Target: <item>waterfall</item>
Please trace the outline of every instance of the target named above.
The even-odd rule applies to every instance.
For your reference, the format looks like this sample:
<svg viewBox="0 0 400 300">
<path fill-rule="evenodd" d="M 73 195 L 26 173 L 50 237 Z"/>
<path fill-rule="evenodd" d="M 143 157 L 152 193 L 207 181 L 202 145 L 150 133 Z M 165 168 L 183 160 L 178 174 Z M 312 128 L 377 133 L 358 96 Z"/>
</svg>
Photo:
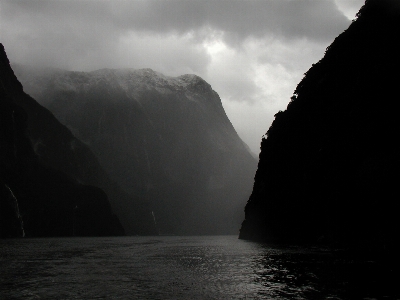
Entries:
<svg viewBox="0 0 400 300">
<path fill-rule="evenodd" d="M 9 200 L 11 200 L 10 203 L 13 209 L 14 209 L 15 215 L 18 220 L 20 224 L 20 228 L 22 233 L 22 237 L 25 237 L 25 233 L 23 223 L 22 217 L 19 210 L 18 200 L 17 199 L 10 187 L 6 184 L 4 184 L 7 189 L 9 190 L 10 194 Z"/>
<path fill-rule="evenodd" d="M 154 212 L 155 211 L 151 211 L 151 212 L 153 219 L 154 225 L 158 233 L 159 233 L 159 231 L 157 227 L 156 218 Z"/>
</svg>

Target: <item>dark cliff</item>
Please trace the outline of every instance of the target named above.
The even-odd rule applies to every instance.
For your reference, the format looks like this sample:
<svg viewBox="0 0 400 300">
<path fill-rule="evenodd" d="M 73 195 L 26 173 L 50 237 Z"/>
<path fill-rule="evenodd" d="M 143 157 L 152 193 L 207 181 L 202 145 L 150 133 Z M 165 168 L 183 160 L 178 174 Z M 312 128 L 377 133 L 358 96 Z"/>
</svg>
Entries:
<svg viewBox="0 0 400 300">
<path fill-rule="evenodd" d="M 226 115 L 219 97 L 209 84 L 196 75 L 185 75 L 177 77 L 168 77 L 149 69 L 137 70 L 115 70 L 105 69 L 92 72 L 70 72 L 53 69 L 38 70 L 24 66 L 15 66 L 17 74 L 30 94 L 54 113 L 54 115 L 92 149 L 107 172 L 126 190 L 147 200 L 153 210 L 159 231 L 165 234 L 218 234 L 237 233 L 244 215 L 243 207 L 250 193 L 256 167 L 256 161 L 239 137 Z"/>
<path fill-rule="evenodd" d="M 286 111 L 276 113 L 275 119 L 262 142 L 258 168 L 252 193 L 245 209 L 246 216 L 241 229 L 240 238 L 281 242 L 321 242 L 373 249 L 393 249 L 399 234 L 398 202 L 400 198 L 398 184 L 400 179 L 399 170 L 400 165 L 398 137 L 400 133 L 399 109 L 400 105 L 398 89 L 400 61 L 397 45 L 400 31 L 400 5 L 397 1 L 381 0 L 368 0 L 358 14 L 358 18 L 327 48 L 324 58 L 311 67 L 297 87 Z"/>
<path fill-rule="evenodd" d="M 0 172 L 1 237 L 20 236 L 24 229 L 26 236 L 109 235 L 120 235 L 125 232 L 118 219 L 112 212 L 107 194 L 97 186 L 105 187 L 109 190 L 113 190 L 118 194 L 118 187 L 108 180 L 106 175 L 99 165 L 95 157 L 86 146 L 76 139 L 66 127 L 60 124 L 52 114 L 24 92 L 22 86 L 15 76 L 11 68 L 3 47 L 1 44 L 0 76 L 1 81 L 0 118 L 1 123 L 0 132 Z"/>
</svg>

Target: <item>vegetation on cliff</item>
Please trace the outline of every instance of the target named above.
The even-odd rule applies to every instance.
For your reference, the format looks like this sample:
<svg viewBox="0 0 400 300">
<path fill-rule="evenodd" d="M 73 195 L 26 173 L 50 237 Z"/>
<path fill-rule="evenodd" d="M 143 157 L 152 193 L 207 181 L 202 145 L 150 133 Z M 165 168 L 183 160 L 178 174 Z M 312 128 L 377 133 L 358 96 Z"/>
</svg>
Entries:
<svg viewBox="0 0 400 300">
<path fill-rule="evenodd" d="M 356 20 L 327 48 L 324 58 L 311 67 L 297 87 L 286 111 L 278 112 L 262 143 L 259 163 L 253 190 L 245 209 L 246 216 L 241 229 L 240 238 L 286 242 L 322 242 L 374 249 L 395 249 L 400 227 L 397 209 L 399 198 L 400 165 L 398 137 L 400 133 L 400 120 L 398 116 L 400 105 L 398 88 L 400 64 L 400 58 L 397 47 L 400 30 L 400 3 L 390 0 L 368 0 L 359 12 Z"/>
<path fill-rule="evenodd" d="M 101 169 L 95 157 L 86 146 L 73 136 L 69 130 L 58 122 L 52 114 L 24 92 L 22 86 L 15 76 L 3 47 L 0 43 L 0 203 L 0 237 L 30 236 L 35 237 L 39 236 L 104 235 L 121 235 L 125 232 L 117 217 L 113 214 L 107 194 L 97 186 L 102 185 L 110 190 L 117 190 Z M 149 212 L 149 222 L 153 223 Z M 150 227 L 147 232 L 153 232 Z"/>
<path fill-rule="evenodd" d="M 154 215 L 160 234 L 237 234 L 244 216 L 243 207 L 251 190 L 257 162 L 236 132 L 226 114 L 218 95 L 207 82 L 195 75 L 184 75 L 177 77 L 166 76 L 150 69 L 103 69 L 91 72 L 74 72 L 57 69 L 42 69 L 16 65 L 15 70 L 26 91 L 46 107 L 81 140 L 88 145 L 112 179 L 120 184 L 123 189 L 146 200 Z M 124 228 L 130 233 L 129 229 L 123 221 Z"/>
</svg>

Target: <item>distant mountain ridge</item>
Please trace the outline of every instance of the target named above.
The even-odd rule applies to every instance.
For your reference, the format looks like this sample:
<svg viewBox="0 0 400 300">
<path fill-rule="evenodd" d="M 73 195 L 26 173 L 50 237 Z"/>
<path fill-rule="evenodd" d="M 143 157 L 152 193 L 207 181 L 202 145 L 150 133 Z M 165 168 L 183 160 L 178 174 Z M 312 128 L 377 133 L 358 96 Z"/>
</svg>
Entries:
<svg viewBox="0 0 400 300">
<path fill-rule="evenodd" d="M 91 72 L 74 72 L 47 69 L 43 70 L 16 65 L 15 70 L 28 92 L 47 108 L 78 137 L 90 147 L 110 176 L 126 190 L 147 199 L 154 213 L 160 233 L 171 234 L 218 234 L 237 233 L 243 213 L 243 207 L 251 189 L 256 163 L 248 148 L 239 137 L 226 115 L 218 95 L 207 82 L 195 75 L 185 75 L 177 77 L 169 77 L 149 69 L 104 69 Z"/>
<path fill-rule="evenodd" d="M 363 253 L 373 250 L 396 255 L 400 225 L 398 216 L 399 188 L 400 149 L 397 140 L 400 133 L 399 111 L 400 107 L 398 88 L 400 64 L 397 45 L 400 28 L 400 6 L 398 1 L 386 0 L 367 0 L 358 14 L 358 18 L 327 48 L 324 58 L 312 66 L 298 85 L 286 111 L 276 113 L 275 119 L 262 142 L 259 162 L 252 194 L 246 206 L 246 217 L 241 229 L 240 238 L 246 239 L 284 242 L 315 243 L 320 242 L 357 248 Z"/>
</svg>

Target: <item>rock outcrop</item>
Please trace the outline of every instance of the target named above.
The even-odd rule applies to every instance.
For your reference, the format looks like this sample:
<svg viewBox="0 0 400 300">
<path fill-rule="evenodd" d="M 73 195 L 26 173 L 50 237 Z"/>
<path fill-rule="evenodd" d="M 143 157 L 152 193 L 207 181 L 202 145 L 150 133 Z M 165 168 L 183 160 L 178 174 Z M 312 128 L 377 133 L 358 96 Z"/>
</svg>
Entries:
<svg viewBox="0 0 400 300">
<path fill-rule="evenodd" d="M 1 237 L 8 237 L 25 235 L 30 236 L 113 235 L 124 235 L 124 230 L 117 217 L 113 214 L 107 194 L 98 187 L 105 188 L 113 197 L 115 211 L 123 203 L 124 197 L 127 202 L 132 203 L 131 199 L 120 192 L 118 186 L 110 181 L 87 146 L 74 137 L 69 130 L 58 122 L 54 116 L 23 91 L 22 85 L 16 78 L 5 53 L 3 44 L 0 48 L 0 106 L 0 196 Z M 137 232 L 148 222 L 150 227 L 142 231 L 155 233 L 150 211 L 145 221 L 139 223 L 139 219 L 144 219 L 144 209 L 138 209 Z M 115 199 L 119 195 L 123 199 Z"/>
<path fill-rule="evenodd" d="M 256 167 L 256 160 L 239 137 L 226 115 L 219 97 L 207 82 L 195 75 L 185 75 L 177 77 L 168 77 L 149 69 L 136 70 L 130 69 L 119 70 L 105 69 L 89 72 L 70 72 L 54 69 L 40 70 L 23 66 L 15 66 L 16 72 L 29 93 L 45 106 L 80 139 L 86 143 L 98 157 L 101 164 L 114 180 L 121 184 L 122 188 L 147 200 L 150 205 L 156 220 L 158 229 L 161 234 L 237 234 L 243 215 L 243 207 L 250 193 Z"/>
<path fill-rule="evenodd" d="M 400 31 L 400 5 L 398 1 L 384 0 L 367 0 L 358 14 L 358 18 L 328 47 L 323 58 L 311 67 L 297 87 L 286 111 L 276 113 L 275 119 L 262 142 L 260 157 L 253 190 L 245 210 L 246 216 L 241 229 L 240 238 L 255 240 L 269 240 L 283 242 L 324 242 L 370 249 L 395 249 L 400 227 L 397 208 L 400 197 L 398 185 L 400 181 L 400 145 L 397 140 L 400 133 L 399 109 L 400 105 L 398 89 L 400 62 L 397 45 Z"/>
</svg>

